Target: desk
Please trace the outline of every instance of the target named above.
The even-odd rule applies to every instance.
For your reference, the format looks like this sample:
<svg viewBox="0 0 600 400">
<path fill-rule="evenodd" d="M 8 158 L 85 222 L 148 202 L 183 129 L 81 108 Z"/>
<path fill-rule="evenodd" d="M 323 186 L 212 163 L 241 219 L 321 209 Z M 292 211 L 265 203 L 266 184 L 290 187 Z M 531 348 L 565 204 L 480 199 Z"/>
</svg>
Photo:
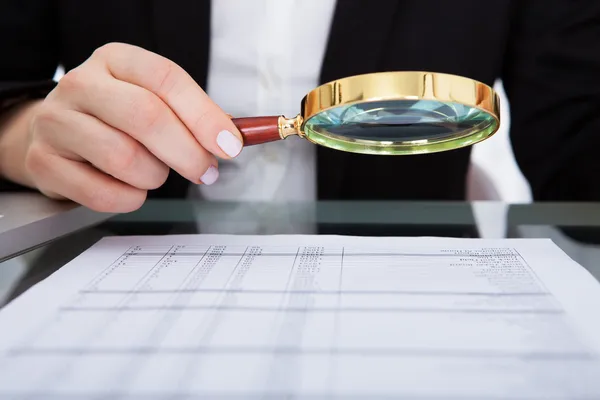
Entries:
<svg viewBox="0 0 600 400">
<path fill-rule="evenodd" d="M 30 255 L 34 248 L 38 254 L 27 259 L 29 263 L 26 273 L 15 277 L 7 298 L 11 299 L 46 277 L 104 236 L 109 235 L 159 235 L 175 233 L 243 233 L 247 234 L 290 233 L 287 228 L 293 228 L 293 233 L 337 234 L 371 236 L 419 236 L 490 237 L 486 225 L 494 224 L 493 237 L 535 237 L 550 238 L 600 280 L 600 203 L 574 204 L 522 204 L 443 202 L 361 202 L 350 201 L 282 204 L 262 203 L 224 203 L 172 200 L 150 200 L 139 210 L 130 214 L 116 215 L 99 214 L 68 203 L 48 203 L 39 198 L 17 197 L 0 197 L 0 210 L 10 210 L 10 218 L 0 222 L 0 257 L 5 259 L 21 254 Z M 280 226 L 280 231 L 268 232 L 260 224 L 267 219 L 272 222 L 285 221 Z M 214 222 L 221 222 L 217 229 Z M 0 263 L 0 269 L 7 264 Z"/>
</svg>

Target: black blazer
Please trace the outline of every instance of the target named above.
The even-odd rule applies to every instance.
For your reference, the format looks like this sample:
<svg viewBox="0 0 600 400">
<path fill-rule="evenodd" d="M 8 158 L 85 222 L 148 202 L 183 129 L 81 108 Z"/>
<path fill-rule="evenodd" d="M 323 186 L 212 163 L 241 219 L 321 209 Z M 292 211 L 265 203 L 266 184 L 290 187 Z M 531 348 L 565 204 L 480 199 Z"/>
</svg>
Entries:
<svg viewBox="0 0 600 400">
<path fill-rule="evenodd" d="M 600 200 L 600 161 L 597 154 L 600 144 L 600 0 L 338 0 L 320 77 L 321 82 L 361 73 L 396 70 L 422 70 L 444 72 L 471 77 L 491 85 L 498 79 L 502 79 L 510 101 L 512 122 L 511 137 L 518 164 L 531 185 L 536 200 Z M 53 85 L 50 80 L 58 63 L 68 70 L 83 62 L 98 46 L 114 41 L 131 43 L 164 55 L 185 68 L 202 87 L 206 84 L 209 54 L 210 2 L 206 0 L 1 0 L 0 5 L 0 94 L 5 101 L 23 95 L 44 96 Z M 425 156 L 386 157 L 359 155 L 318 148 L 318 196 L 322 199 L 463 199 L 470 148 Z M 187 182 L 173 172 L 167 183 L 150 196 L 180 197 L 185 194 Z"/>
</svg>

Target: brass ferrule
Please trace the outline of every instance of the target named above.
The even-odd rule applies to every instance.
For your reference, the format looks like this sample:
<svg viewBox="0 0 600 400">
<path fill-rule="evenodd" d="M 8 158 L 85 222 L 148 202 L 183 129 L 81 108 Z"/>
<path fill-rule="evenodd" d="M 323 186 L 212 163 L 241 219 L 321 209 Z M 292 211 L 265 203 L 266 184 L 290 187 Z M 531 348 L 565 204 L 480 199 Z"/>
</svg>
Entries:
<svg viewBox="0 0 600 400">
<path fill-rule="evenodd" d="M 304 134 L 301 130 L 303 119 L 299 113 L 296 117 L 292 118 L 287 118 L 283 116 L 279 116 L 278 122 L 278 126 L 280 137 L 283 139 L 287 138 L 288 136 L 297 135 L 304 138 Z"/>
</svg>

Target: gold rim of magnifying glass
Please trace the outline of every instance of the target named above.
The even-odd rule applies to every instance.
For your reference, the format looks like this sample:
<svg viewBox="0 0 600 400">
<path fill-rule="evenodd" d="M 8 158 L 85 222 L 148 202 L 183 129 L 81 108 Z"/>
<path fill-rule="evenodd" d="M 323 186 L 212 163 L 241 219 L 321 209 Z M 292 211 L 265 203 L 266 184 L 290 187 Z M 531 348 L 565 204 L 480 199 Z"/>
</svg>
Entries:
<svg viewBox="0 0 600 400">
<path fill-rule="evenodd" d="M 475 141 L 480 141 L 493 135 L 498 129 L 500 122 L 500 102 L 499 97 L 492 87 L 481 82 L 465 77 L 443 73 L 412 71 L 396 71 L 372 73 L 343 78 L 326 83 L 309 92 L 302 100 L 300 114 L 295 118 L 288 119 L 284 118 L 280 120 L 280 130 L 282 138 L 293 134 L 297 134 L 310 140 L 304 132 L 306 122 L 312 117 L 324 111 L 337 107 L 368 102 L 388 100 L 433 100 L 441 102 L 460 104 L 478 109 L 492 116 L 496 122 L 496 126 L 488 132 L 473 139 Z M 427 142 L 432 145 L 438 143 L 456 141 L 456 138 L 443 138 Z M 473 141 L 459 144 L 455 147 L 461 147 L 468 144 L 473 144 Z"/>
</svg>

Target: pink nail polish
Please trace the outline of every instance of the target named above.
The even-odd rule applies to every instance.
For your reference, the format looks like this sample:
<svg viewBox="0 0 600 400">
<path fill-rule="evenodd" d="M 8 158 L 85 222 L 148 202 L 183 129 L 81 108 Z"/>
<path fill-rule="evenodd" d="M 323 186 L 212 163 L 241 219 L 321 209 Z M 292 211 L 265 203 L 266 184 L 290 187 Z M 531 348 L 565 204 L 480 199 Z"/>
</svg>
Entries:
<svg viewBox="0 0 600 400">
<path fill-rule="evenodd" d="M 236 157 L 241 151 L 243 146 L 241 141 L 233 134 L 229 131 L 223 130 L 218 134 L 217 139 L 217 143 L 224 153 L 225 153 L 230 157 Z"/>
<path fill-rule="evenodd" d="M 218 170 L 215 166 L 210 166 L 206 172 L 202 175 L 201 180 L 205 185 L 210 185 L 216 182 L 218 178 L 219 174 Z"/>
</svg>

